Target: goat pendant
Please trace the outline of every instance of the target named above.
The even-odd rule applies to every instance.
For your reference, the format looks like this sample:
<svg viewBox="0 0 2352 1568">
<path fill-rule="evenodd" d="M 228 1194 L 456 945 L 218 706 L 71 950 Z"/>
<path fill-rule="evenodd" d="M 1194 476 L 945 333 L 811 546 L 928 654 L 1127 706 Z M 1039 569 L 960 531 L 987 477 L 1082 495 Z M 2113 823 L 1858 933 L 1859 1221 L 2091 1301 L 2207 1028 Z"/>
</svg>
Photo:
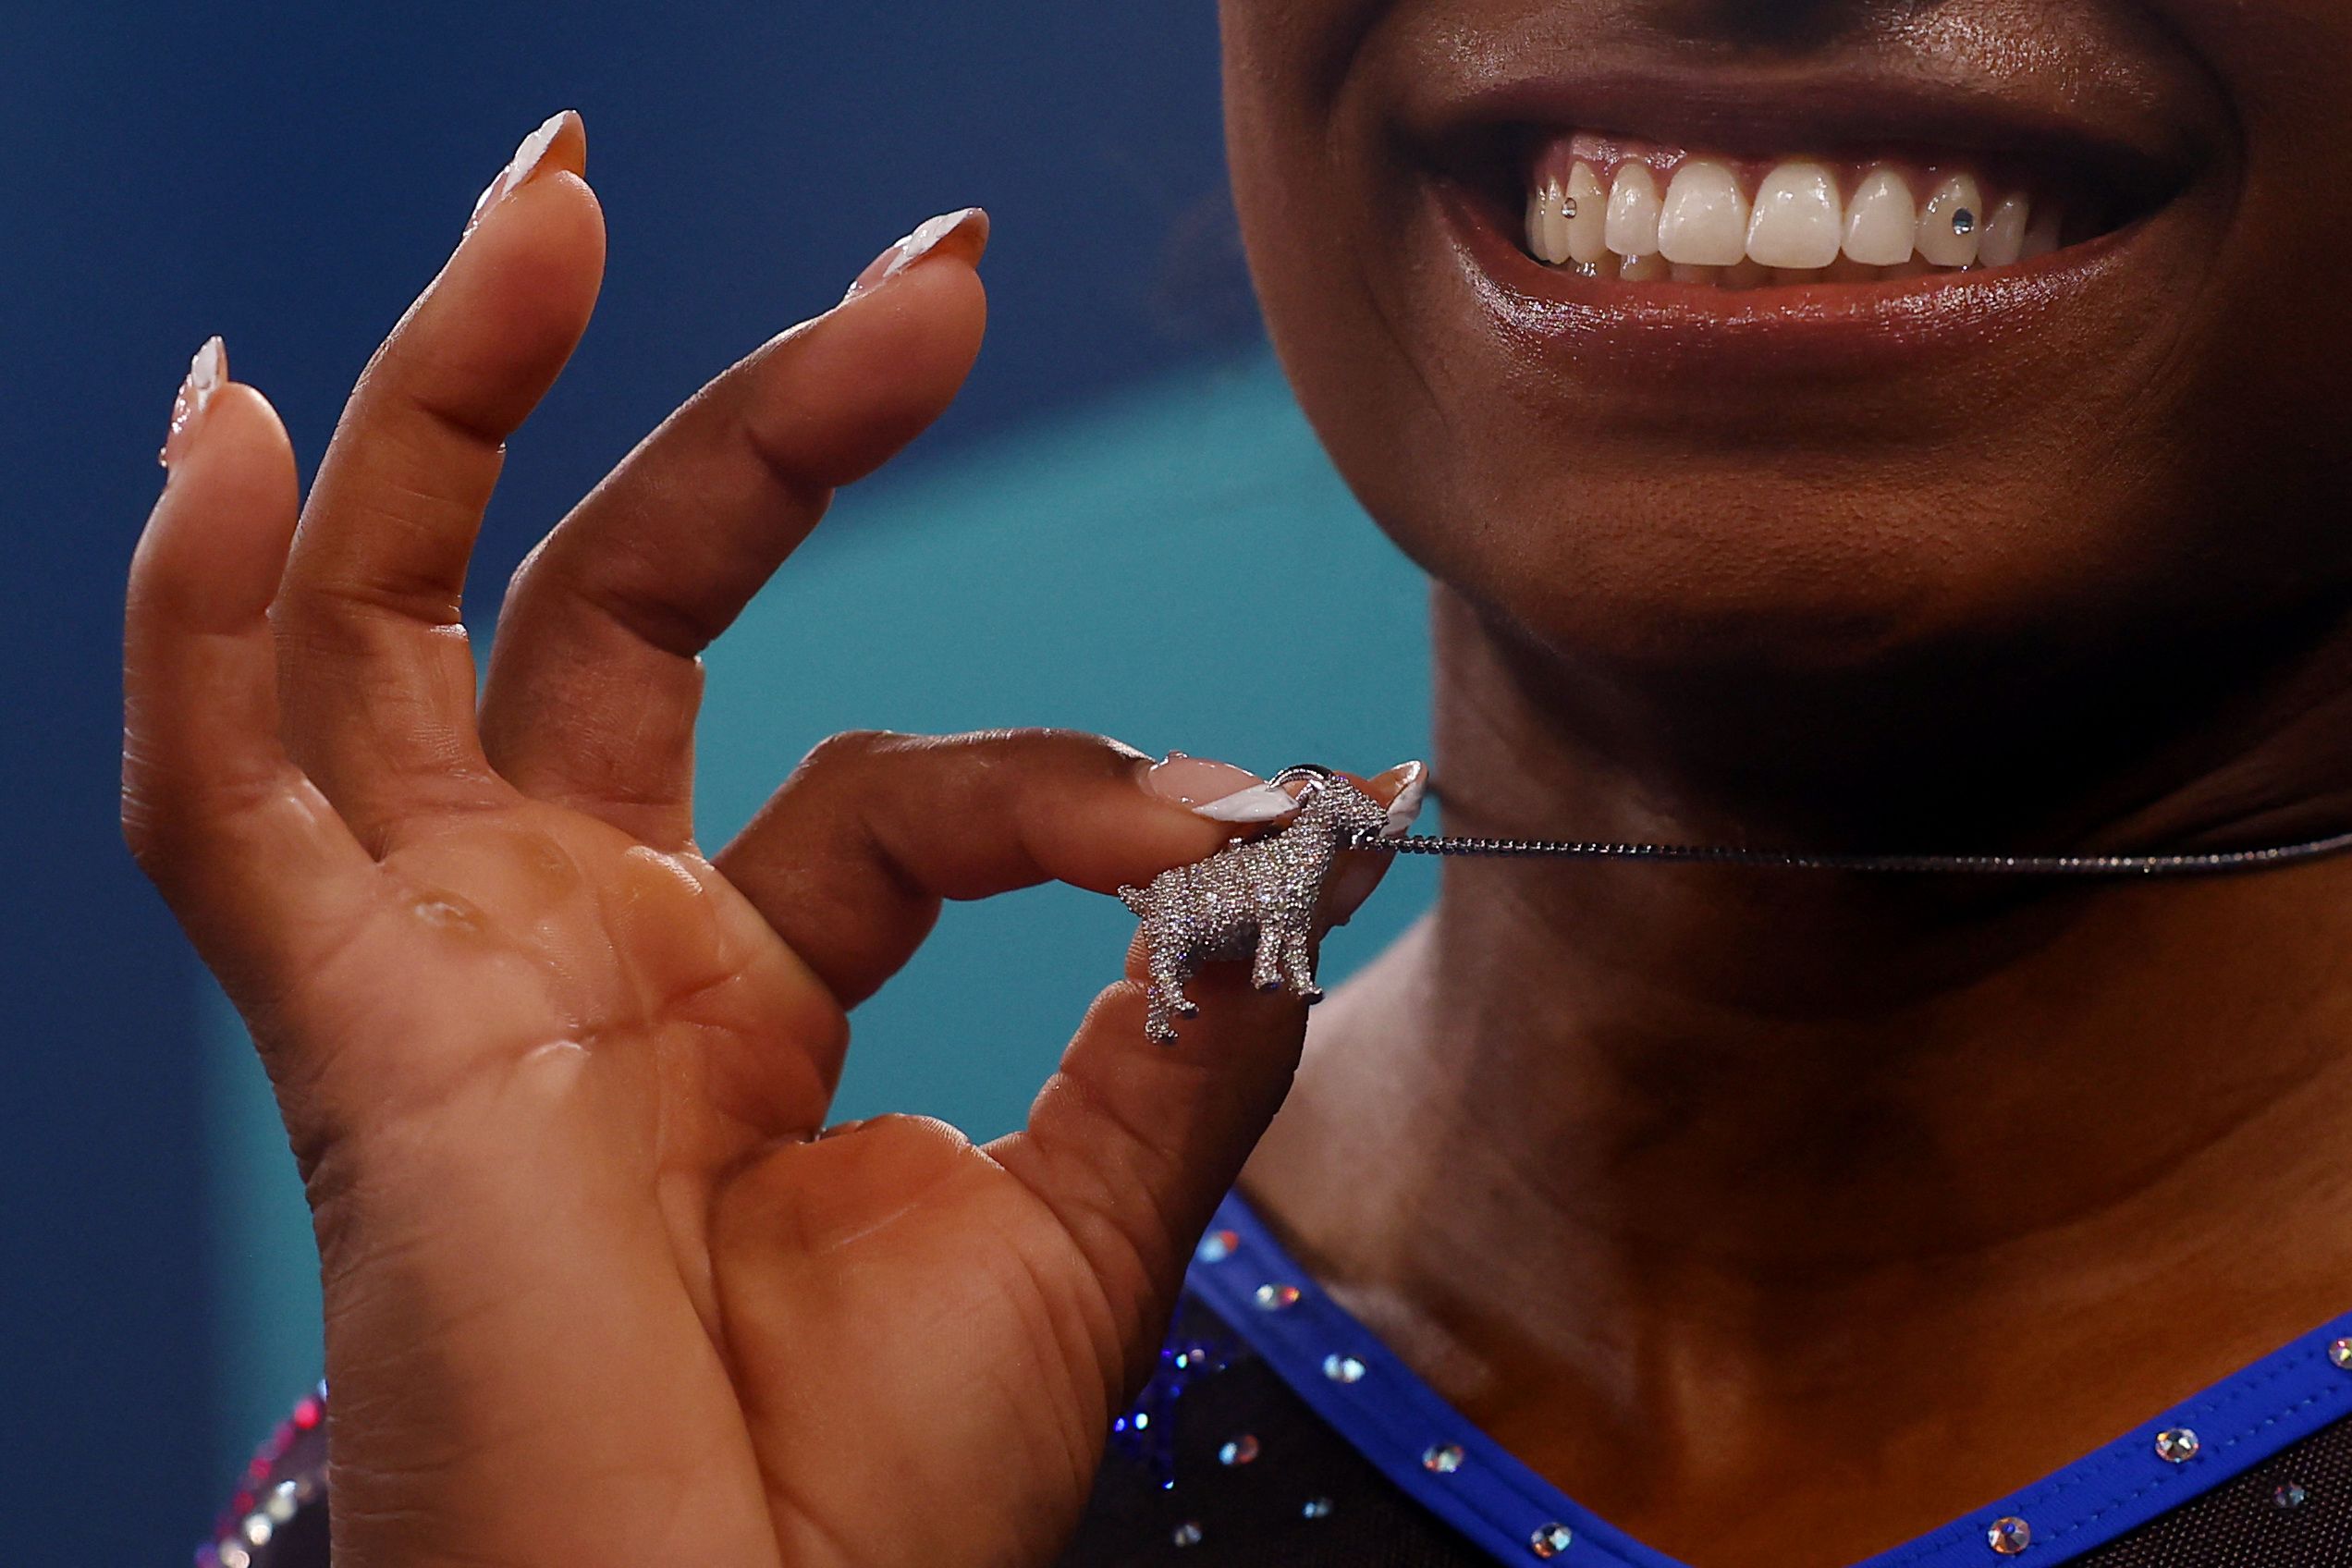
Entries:
<svg viewBox="0 0 2352 1568">
<path fill-rule="evenodd" d="M 1251 960 L 1253 983 L 1262 991 L 1283 989 L 1311 1003 L 1320 998 L 1315 972 L 1322 928 L 1318 908 L 1325 884 L 1341 851 L 1383 836 L 1390 827 L 1389 810 L 1346 779 L 1323 768 L 1306 766 L 1286 769 L 1270 782 L 1280 786 L 1305 779 L 1296 816 L 1286 826 L 1255 839 L 1231 843 L 1199 863 L 1165 871 L 1144 888 L 1121 887 L 1117 896 L 1141 918 L 1150 951 L 1146 1035 L 1163 1046 L 1178 1038 L 1174 1020 L 1199 1012 L 1183 989 L 1206 962 Z"/>
</svg>

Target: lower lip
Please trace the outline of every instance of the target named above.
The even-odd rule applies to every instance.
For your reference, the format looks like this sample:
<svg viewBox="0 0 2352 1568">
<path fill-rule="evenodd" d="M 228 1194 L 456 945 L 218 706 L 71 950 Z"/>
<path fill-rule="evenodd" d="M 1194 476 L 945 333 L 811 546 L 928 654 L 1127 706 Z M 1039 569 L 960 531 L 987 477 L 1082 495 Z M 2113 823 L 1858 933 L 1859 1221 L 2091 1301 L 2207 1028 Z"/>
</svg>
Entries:
<svg viewBox="0 0 2352 1568">
<path fill-rule="evenodd" d="M 2005 268 L 1887 281 L 1775 285 L 1744 290 L 1668 282 L 1635 283 L 1592 278 L 1543 266 L 1502 233 L 1485 206 L 1461 187 L 1440 181 L 1429 187 L 1444 232 L 1482 306 L 1506 335 L 1532 348 L 1573 356 L 1581 372 L 1621 361 L 1628 371 L 1649 378 L 1685 367 L 1713 375 L 1808 376 L 1887 372 L 2045 329 L 2052 312 L 2074 313 L 2096 307 L 2162 239 L 2169 206 L 2096 239 Z"/>
</svg>

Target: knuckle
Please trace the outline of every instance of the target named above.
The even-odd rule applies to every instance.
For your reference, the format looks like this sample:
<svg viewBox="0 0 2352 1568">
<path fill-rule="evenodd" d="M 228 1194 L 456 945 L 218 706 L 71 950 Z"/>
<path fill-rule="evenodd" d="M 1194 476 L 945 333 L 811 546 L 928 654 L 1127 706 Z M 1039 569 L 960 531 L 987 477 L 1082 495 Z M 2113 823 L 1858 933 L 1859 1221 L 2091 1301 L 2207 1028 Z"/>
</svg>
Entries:
<svg viewBox="0 0 2352 1568">
<path fill-rule="evenodd" d="M 975 730 L 941 738 L 935 743 L 982 762 L 1065 767 L 1076 772 L 1119 772 L 1145 758 L 1144 754 L 1124 743 L 1100 734 L 1072 729 L 1049 727 L 1023 727 Z"/>
<path fill-rule="evenodd" d="M 821 777 L 867 767 L 884 756 L 910 749 L 920 738 L 884 729 L 858 729 L 838 732 L 820 741 L 805 756 L 799 769 L 802 774 Z"/>
</svg>

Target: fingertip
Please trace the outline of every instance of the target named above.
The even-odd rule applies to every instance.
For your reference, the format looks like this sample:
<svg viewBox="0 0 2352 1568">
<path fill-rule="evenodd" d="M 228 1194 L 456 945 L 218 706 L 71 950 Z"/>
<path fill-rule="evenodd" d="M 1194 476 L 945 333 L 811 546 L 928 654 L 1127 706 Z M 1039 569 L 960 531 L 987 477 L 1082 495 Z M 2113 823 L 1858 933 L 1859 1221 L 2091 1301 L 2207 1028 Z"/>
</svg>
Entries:
<svg viewBox="0 0 2352 1568">
<path fill-rule="evenodd" d="M 275 409 L 256 388 L 228 381 L 211 393 L 198 416 L 176 436 L 165 484 L 133 557 L 133 596 L 162 596 L 176 606 L 227 621 L 260 613 L 273 597 L 295 526 L 299 482 L 290 439 Z"/>
<path fill-rule="evenodd" d="M 543 165 L 541 171 L 486 208 L 437 276 L 390 335 L 361 383 L 361 396 L 373 403 L 387 383 L 398 388 L 395 400 L 423 404 L 450 423 L 495 446 L 523 423 L 584 335 L 601 288 L 607 249 L 601 202 L 578 171 Z"/>
<path fill-rule="evenodd" d="M 587 136 L 583 116 L 578 109 L 566 108 L 552 117 L 554 132 L 543 159 L 543 167 L 561 171 L 584 179 L 587 155 Z"/>
<path fill-rule="evenodd" d="M 600 285 L 606 247 L 606 230 L 601 202 L 582 173 L 558 169 L 537 178 L 505 200 L 495 222 L 484 222 L 453 263 L 452 273 L 463 266 L 462 277 L 445 277 L 445 282 L 481 288 L 504 318 L 526 327 L 537 321 L 576 333 L 583 325 Z"/>
<path fill-rule="evenodd" d="M 961 388 L 978 355 L 987 319 L 985 290 L 971 265 L 953 258 L 917 266 L 776 338 L 757 353 L 746 391 L 745 420 L 753 438 L 774 465 L 827 488 L 848 484 L 878 468 L 937 418 Z"/>
</svg>

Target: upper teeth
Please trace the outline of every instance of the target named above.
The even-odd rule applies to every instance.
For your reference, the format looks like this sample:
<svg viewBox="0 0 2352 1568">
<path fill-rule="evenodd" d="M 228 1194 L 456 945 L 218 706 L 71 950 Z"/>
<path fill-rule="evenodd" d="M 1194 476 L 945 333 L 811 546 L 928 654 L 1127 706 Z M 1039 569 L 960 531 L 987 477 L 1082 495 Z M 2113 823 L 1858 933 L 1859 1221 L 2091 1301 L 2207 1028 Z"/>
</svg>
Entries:
<svg viewBox="0 0 2352 1568">
<path fill-rule="evenodd" d="M 1733 165 L 1711 158 L 1664 156 L 1626 156 L 1542 160 L 1526 213 L 1526 247 L 1540 261 L 1599 276 L 1607 263 L 1615 276 L 1639 279 L 1670 275 L 1684 278 L 1749 281 L 1854 268 L 2003 266 L 2057 249 L 2058 206 L 2014 190 L 1989 203 L 1983 181 L 1967 170 L 1925 172 L 1881 164 L 1840 168 L 1813 158 L 1792 159 L 1769 166 L 1750 191 Z M 1657 165 L 1672 162 L 1672 173 L 1661 190 Z"/>
</svg>

